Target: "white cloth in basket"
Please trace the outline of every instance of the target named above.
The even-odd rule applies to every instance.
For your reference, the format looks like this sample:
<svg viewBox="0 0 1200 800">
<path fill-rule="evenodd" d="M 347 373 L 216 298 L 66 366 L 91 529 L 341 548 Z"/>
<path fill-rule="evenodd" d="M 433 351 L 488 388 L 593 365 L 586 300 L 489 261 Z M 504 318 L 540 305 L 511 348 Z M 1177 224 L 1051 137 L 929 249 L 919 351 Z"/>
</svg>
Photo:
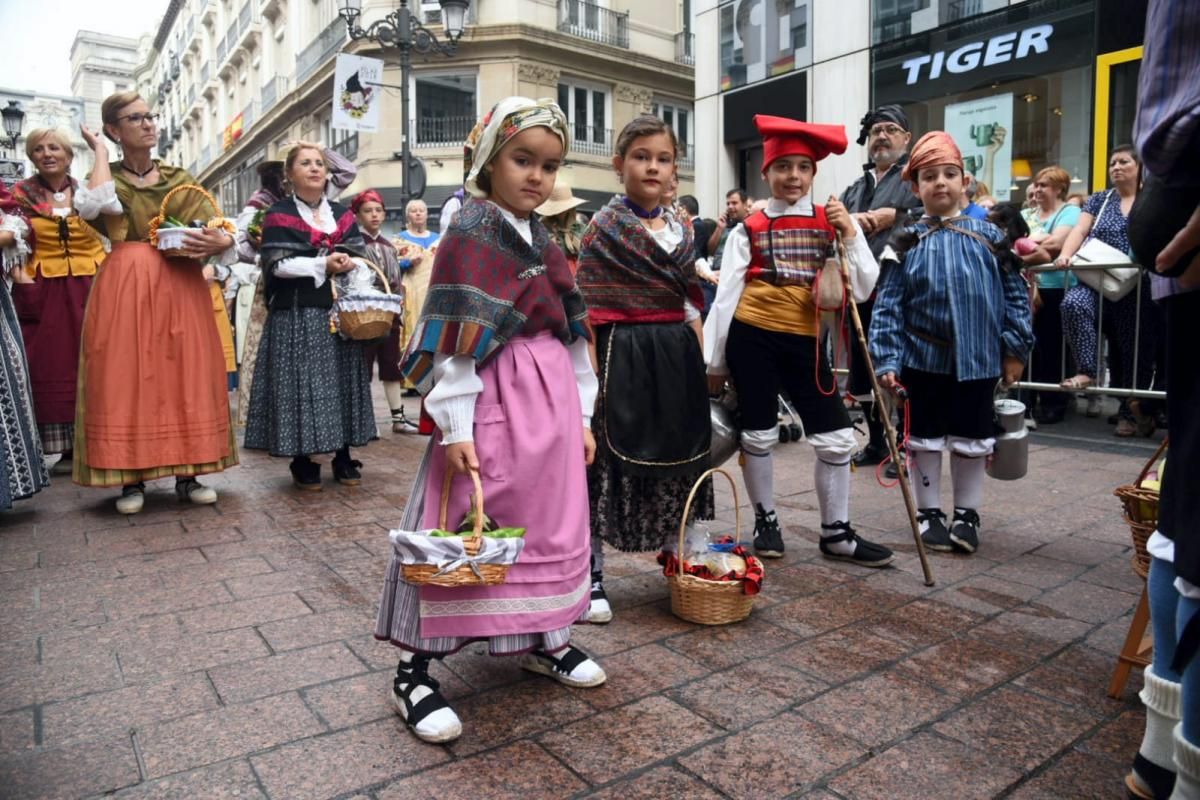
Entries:
<svg viewBox="0 0 1200 800">
<path fill-rule="evenodd" d="M 519 537 L 509 538 L 493 538 L 485 536 L 479 553 L 474 556 L 466 555 L 463 545 L 464 537 L 429 537 L 430 529 L 413 532 L 393 529 L 389 534 L 394 550 L 401 563 L 407 565 L 433 565 L 439 568 L 439 575 L 451 572 L 464 564 L 474 568 L 479 564 L 501 564 L 510 565 L 516 562 L 524 546 L 524 539 Z"/>
</svg>

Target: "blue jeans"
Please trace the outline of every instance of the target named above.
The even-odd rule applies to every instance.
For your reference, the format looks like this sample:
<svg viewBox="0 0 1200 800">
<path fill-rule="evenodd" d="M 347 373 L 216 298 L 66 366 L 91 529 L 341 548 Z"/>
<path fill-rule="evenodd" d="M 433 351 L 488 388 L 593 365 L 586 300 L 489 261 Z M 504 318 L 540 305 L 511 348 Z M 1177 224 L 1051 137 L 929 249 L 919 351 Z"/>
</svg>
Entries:
<svg viewBox="0 0 1200 800">
<path fill-rule="evenodd" d="M 1148 577 L 1147 588 L 1154 642 L 1153 673 L 1166 680 L 1182 682 L 1182 718 L 1184 739 L 1193 745 L 1200 746 L 1200 656 L 1192 659 L 1181 676 L 1170 667 L 1175 655 L 1177 641 L 1187 623 L 1200 611 L 1200 600 L 1182 597 L 1174 587 L 1176 574 L 1172 563 L 1154 557 Z"/>
</svg>

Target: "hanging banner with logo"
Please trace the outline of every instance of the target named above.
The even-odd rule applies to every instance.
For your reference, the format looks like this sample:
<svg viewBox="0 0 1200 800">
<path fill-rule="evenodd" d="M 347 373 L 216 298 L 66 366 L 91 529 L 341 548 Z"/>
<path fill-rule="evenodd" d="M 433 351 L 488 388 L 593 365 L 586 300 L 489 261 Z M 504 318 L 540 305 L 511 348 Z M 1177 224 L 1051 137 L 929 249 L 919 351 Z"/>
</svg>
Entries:
<svg viewBox="0 0 1200 800">
<path fill-rule="evenodd" d="M 382 60 L 346 54 L 338 54 L 336 62 L 333 90 L 333 113 L 331 123 L 332 128 L 350 131 L 374 133 L 378 130 L 380 105 L 382 100 L 379 84 L 382 80 L 384 64 Z"/>
<path fill-rule="evenodd" d="M 974 175 L 976 180 L 986 183 L 995 198 L 1008 201 L 1012 184 L 1013 108 L 1013 94 L 1006 93 L 967 102 L 948 104 L 945 108 L 944 130 L 952 136 L 961 150 L 966 170 Z"/>
</svg>

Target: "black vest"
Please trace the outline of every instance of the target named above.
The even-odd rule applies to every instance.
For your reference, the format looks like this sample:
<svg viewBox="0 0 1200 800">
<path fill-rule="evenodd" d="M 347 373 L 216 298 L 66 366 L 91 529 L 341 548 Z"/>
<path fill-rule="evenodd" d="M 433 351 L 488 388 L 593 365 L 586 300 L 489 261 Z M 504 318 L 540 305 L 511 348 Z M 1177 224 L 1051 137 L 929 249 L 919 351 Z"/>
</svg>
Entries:
<svg viewBox="0 0 1200 800">
<path fill-rule="evenodd" d="M 326 281 L 318 288 L 309 277 L 295 278 L 277 277 L 272 270 L 267 272 L 265 288 L 266 299 L 269 309 L 274 310 L 308 307 L 331 308 L 333 304 L 333 298 L 331 278 L 327 277 Z"/>
</svg>

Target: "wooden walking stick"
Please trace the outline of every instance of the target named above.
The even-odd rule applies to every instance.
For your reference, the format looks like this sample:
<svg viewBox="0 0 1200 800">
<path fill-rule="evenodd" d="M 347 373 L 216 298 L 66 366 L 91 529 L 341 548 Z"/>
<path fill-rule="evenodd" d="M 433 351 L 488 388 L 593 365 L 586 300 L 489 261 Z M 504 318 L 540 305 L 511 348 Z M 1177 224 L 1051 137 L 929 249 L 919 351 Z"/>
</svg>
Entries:
<svg viewBox="0 0 1200 800">
<path fill-rule="evenodd" d="M 931 586 L 935 583 L 922 540 L 906 464 L 900 455 L 895 428 L 891 420 L 889 401 L 878 381 L 869 352 L 865 333 L 853 295 L 845 246 L 839 231 L 836 235 L 843 284 L 852 322 L 870 379 L 877 412 L 884 425 L 887 442 L 893 463 L 897 466 L 899 480 L 926 586 Z"/>
</svg>

